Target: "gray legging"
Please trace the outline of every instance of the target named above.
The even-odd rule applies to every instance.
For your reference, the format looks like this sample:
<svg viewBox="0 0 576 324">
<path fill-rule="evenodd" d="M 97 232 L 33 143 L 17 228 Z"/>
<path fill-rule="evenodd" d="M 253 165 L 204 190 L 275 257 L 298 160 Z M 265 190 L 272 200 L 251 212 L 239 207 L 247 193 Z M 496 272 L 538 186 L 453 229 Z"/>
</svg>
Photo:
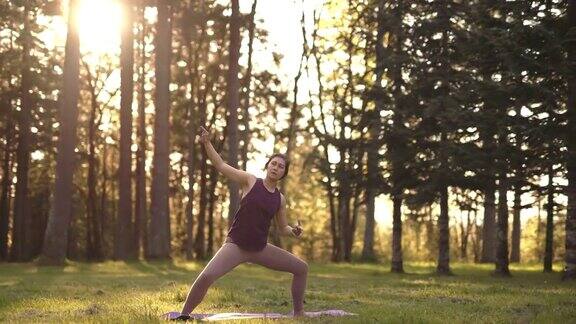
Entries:
<svg viewBox="0 0 576 324">
<path fill-rule="evenodd" d="M 293 274 L 292 288 L 291 289 L 293 302 L 294 314 L 302 314 L 303 310 L 303 300 L 307 277 L 308 267 L 307 263 L 290 253 L 269 243 L 262 251 L 255 252 L 247 251 L 240 249 L 235 243 L 225 243 L 217 252 L 193 283 L 181 312 L 184 315 L 189 315 L 203 299 L 209 287 L 218 279 L 242 263 L 248 262 L 261 265 L 274 270 L 288 272 Z"/>
</svg>

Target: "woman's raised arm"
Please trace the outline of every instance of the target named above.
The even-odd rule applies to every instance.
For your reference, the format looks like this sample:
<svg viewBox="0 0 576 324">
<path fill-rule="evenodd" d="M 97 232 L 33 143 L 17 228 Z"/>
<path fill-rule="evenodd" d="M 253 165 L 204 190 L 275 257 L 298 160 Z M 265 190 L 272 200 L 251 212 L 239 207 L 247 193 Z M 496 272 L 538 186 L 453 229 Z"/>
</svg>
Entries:
<svg viewBox="0 0 576 324">
<path fill-rule="evenodd" d="M 200 140 L 206 149 L 207 155 L 209 159 L 215 168 L 227 178 L 231 180 L 240 184 L 244 188 L 249 186 L 251 178 L 255 176 L 242 170 L 237 169 L 232 167 L 223 161 L 223 160 L 213 147 L 210 141 L 210 135 L 206 129 L 201 126 L 200 129 Z"/>
</svg>

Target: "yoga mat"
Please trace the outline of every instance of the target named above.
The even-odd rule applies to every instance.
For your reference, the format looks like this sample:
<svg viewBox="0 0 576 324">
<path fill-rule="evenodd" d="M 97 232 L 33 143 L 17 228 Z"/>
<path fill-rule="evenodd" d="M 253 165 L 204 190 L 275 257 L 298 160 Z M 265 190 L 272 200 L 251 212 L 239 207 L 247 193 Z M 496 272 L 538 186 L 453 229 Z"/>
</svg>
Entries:
<svg viewBox="0 0 576 324">
<path fill-rule="evenodd" d="M 190 320 L 214 321 L 227 320 L 252 319 L 271 319 L 292 318 L 292 315 L 288 314 L 272 313 L 228 313 L 206 314 L 190 314 Z M 358 315 L 341 310 L 322 310 L 324 311 L 305 312 L 305 317 L 310 317 L 331 316 L 338 317 L 343 316 Z M 180 316 L 180 312 L 173 311 L 163 314 L 162 317 L 167 320 L 174 319 Z"/>
</svg>

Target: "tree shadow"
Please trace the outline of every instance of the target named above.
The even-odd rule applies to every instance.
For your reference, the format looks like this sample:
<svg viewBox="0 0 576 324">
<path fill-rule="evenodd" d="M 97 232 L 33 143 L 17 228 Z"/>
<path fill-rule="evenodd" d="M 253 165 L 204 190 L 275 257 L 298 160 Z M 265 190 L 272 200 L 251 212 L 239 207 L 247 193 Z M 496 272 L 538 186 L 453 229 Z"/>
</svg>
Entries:
<svg viewBox="0 0 576 324">
<path fill-rule="evenodd" d="M 181 264 L 176 263 L 173 261 L 155 261 L 135 260 L 125 262 L 125 265 L 129 268 L 143 274 L 149 274 L 157 276 L 189 276 L 196 273 L 202 269 L 200 266 L 191 268 Z"/>
</svg>

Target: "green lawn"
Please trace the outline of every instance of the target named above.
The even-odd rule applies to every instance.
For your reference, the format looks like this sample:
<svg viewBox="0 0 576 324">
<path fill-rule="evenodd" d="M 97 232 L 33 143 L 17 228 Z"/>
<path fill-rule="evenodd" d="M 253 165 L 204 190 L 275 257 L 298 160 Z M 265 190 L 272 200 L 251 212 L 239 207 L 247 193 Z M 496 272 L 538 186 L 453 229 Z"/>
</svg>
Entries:
<svg viewBox="0 0 576 324">
<path fill-rule="evenodd" d="M 576 321 L 576 282 L 561 282 L 559 274 L 542 274 L 539 265 L 513 267 L 513 278 L 503 279 L 490 276 L 493 265 L 452 264 L 455 276 L 441 277 L 430 274 L 434 269 L 433 264 L 413 263 L 405 266 L 409 274 L 401 275 L 388 273 L 389 265 L 355 264 L 311 264 L 306 299 L 306 310 L 341 309 L 359 314 L 354 317 L 338 318 L 337 322 L 365 323 L 382 322 L 526 322 L 567 323 Z M 106 262 L 102 264 L 72 263 L 65 267 L 37 267 L 32 264 L 0 264 L 0 322 L 159 322 L 160 313 L 172 310 L 179 310 L 190 285 L 201 268 L 201 264 L 189 263 Z M 257 266 L 243 265 L 217 282 L 197 310 L 199 312 L 288 312 L 292 307 L 289 293 L 290 275 L 271 271 Z M 310 323 L 336 323 L 334 318 L 306 319 Z"/>
</svg>

